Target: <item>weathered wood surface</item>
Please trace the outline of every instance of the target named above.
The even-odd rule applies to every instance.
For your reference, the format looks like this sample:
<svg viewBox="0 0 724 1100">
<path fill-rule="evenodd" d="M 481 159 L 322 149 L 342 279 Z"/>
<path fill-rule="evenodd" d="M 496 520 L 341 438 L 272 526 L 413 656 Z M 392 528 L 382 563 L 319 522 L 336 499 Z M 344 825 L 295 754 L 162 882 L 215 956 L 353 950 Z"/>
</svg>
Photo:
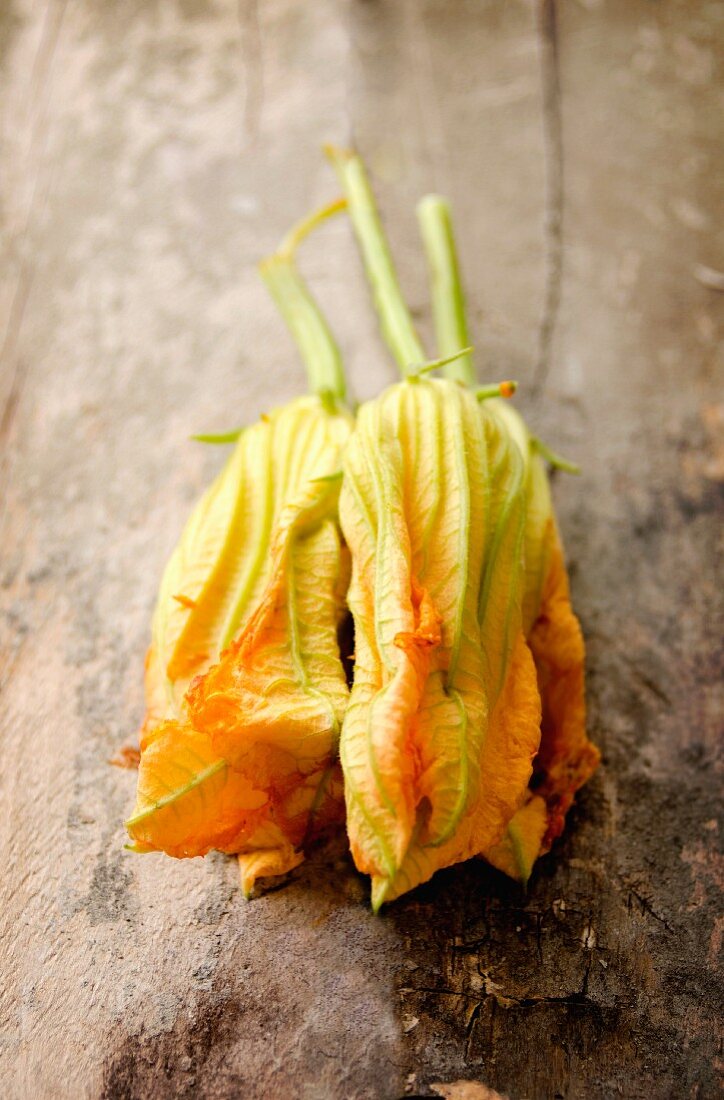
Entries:
<svg viewBox="0 0 724 1100">
<path fill-rule="evenodd" d="M 253 0 L 7 0 L 0 8 L 3 216 L 1 430 L 2 849 L 0 1095 L 10 1098 L 392 1098 L 431 1095 L 434 1082 L 479 1081 L 512 1098 L 711 1097 L 718 1095 L 721 862 L 715 751 L 721 707 L 721 597 L 715 574 L 723 459 L 715 385 L 721 299 L 704 267 L 722 271 L 721 113 L 717 81 L 724 13 L 717 3 L 576 0 L 539 7 L 514 0 L 372 2 Z M 220 857 L 182 863 L 124 853 L 122 820 L 131 805 L 134 777 L 105 763 L 141 718 L 141 667 L 156 582 L 188 508 L 221 459 L 185 440 L 195 430 L 228 427 L 301 390 L 302 374 L 253 268 L 295 218 L 336 191 L 319 143 L 356 139 L 376 173 L 407 289 L 426 326 L 425 286 L 411 204 L 424 189 L 446 190 L 456 207 L 477 346 L 488 377 L 520 377 L 526 413 L 548 441 L 583 464 L 584 476 L 557 489 L 575 596 L 587 638 L 591 733 L 604 750 L 604 767 L 581 797 L 563 844 L 539 866 L 526 896 L 480 864 L 451 869 L 375 920 L 342 848 L 318 852 L 284 888 L 246 905 L 237 890 L 234 864 Z M 358 394 L 369 395 L 394 375 L 373 332 L 347 227 L 339 221 L 305 251 L 306 269 L 335 320 Z"/>
</svg>

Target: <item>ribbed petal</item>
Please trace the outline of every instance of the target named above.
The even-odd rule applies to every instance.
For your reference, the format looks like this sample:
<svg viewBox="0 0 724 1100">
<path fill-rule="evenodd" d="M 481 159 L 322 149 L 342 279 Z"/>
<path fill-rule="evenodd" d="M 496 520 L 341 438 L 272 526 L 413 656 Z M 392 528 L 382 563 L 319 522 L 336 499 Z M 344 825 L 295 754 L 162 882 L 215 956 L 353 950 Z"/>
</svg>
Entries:
<svg viewBox="0 0 724 1100">
<path fill-rule="evenodd" d="M 488 717 L 507 685 L 512 654 L 520 634 L 525 506 L 523 464 L 518 450 L 499 421 L 481 411 L 472 393 L 452 382 L 415 380 L 393 387 L 361 409 L 346 458 L 339 517 L 354 561 L 348 602 L 355 618 L 355 678 L 341 742 L 351 847 L 357 866 L 373 876 L 376 905 L 432 875 L 434 870 L 480 851 L 480 845 L 497 839 L 524 798 L 538 736 L 538 722 L 529 723 L 530 705 L 524 713 L 521 756 L 503 765 L 496 742 L 509 731 L 500 716 L 494 729 Z M 538 700 L 530 654 L 515 659 L 523 670 L 520 691 L 532 685 L 533 712 Z"/>
<path fill-rule="evenodd" d="M 480 797 L 459 825 L 454 835 L 442 845 L 436 846 L 424 843 L 424 832 L 410 848 L 402 865 L 394 876 L 373 876 L 373 908 L 392 900 L 430 878 L 436 870 L 467 859 L 489 849 L 498 842 L 524 799 L 540 737 L 540 704 L 532 655 L 520 632 L 515 643 L 503 690 L 499 695 L 489 723 L 480 761 L 481 783 Z"/>
<path fill-rule="evenodd" d="M 164 572 L 153 621 L 152 640 L 146 667 L 147 713 L 143 735 L 163 718 L 179 717 L 184 696 L 193 677 L 207 670 L 236 636 L 255 609 L 271 575 L 270 543 L 286 504 L 299 493 L 314 470 L 319 477 L 339 472 L 341 448 L 350 432 L 350 421 L 345 415 L 329 416 L 319 398 L 307 397 L 290 402 L 243 431 L 225 468 L 198 503 Z"/>
<path fill-rule="evenodd" d="M 350 431 L 349 419 L 328 413 L 316 398 L 303 399 L 270 416 L 259 436 L 247 473 L 266 483 L 273 522 L 261 545 L 265 564 L 254 582 L 254 607 L 248 608 L 239 635 L 189 687 L 178 719 L 147 725 L 142 745 L 137 808 L 127 827 L 141 849 L 160 849 L 175 855 L 200 855 L 212 847 L 241 854 L 244 888 L 250 889 L 256 875 L 279 873 L 300 862 L 299 846 L 327 822 L 338 819 L 341 799 L 334 762 L 348 691 L 337 640 L 349 563 L 341 542 L 336 520 L 341 453 Z M 238 572 L 226 592 L 226 617 L 216 619 L 210 644 L 218 646 L 229 627 L 231 609 L 240 599 Z M 198 597 L 175 649 L 197 650 L 188 640 L 207 623 L 192 616 L 204 599 Z M 243 552 L 258 557 L 260 547 L 248 547 Z M 243 545 L 247 528 L 243 524 L 237 535 Z M 226 576 L 224 564 L 216 574 Z M 222 546 L 219 561 L 227 554 Z"/>
</svg>

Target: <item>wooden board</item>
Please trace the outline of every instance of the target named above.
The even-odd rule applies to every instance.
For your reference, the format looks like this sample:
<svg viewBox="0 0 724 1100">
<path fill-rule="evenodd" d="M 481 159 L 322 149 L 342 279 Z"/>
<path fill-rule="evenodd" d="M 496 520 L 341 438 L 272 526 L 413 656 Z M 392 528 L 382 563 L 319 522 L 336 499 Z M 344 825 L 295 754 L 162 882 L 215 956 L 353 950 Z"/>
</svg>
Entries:
<svg viewBox="0 0 724 1100">
<path fill-rule="evenodd" d="M 479 0 L 314 0 L 9 1 L 0 7 L 3 252 L 0 316 L 4 334 L 0 380 L 0 681 L 1 689 L 0 1095 L 19 1100 L 164 1097 L 383 1100 L 414 1096 L 542 1098 L 706 1098 L 720 1094 L 721 841 L 718 812 L 722 605 L 715 569 L 722 512 L 721 297 L 714 274 L 724 268 L 721 232 L 721 5 L 634 0 Z M 481 372 L 522 380 L 522 405 L 538 432 L 585 469 L 555 487 L 576 600 L 587 638 L 590 732 L 604 750 L 604 767 L 580 798 L 564 841 L 539 865 L 526 896 L 481 863 L 451 869 L 374 919 L 341 843 L 319 851 L 284 887 L 245 904 L 232 862 L 217 856 L 182 863 L 124 853 L 122 821 L 132 803 L 134 776 L 106 763 L 141 720 L 141 671 L 156 583 L 188 509 L 222 457 L 186 440 L 193 431 L 229 428 L 302 390 L 302 372 L 253 268 L 294 220 L 337 190 L 318 147 L 354 139 L 371 162 L 409 296 L 426 332 L 430 324 L 412 204 L 424 190 L 443 190 L 454 200 Z M 374 330 L 347 225 L 336 221 L 304 249 L 305 269 L 335 322 L 357 394 L 370 395 L 394 375 Z M 440 1083 L 478 1082 L 469 1093 Z"/>
</svg>

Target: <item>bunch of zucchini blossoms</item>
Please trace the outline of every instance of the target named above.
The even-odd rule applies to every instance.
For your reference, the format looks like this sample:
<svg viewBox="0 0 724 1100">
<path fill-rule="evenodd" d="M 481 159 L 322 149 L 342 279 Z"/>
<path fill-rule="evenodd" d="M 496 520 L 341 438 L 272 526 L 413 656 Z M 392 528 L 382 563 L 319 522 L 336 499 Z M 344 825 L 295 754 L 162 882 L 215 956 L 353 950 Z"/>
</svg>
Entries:
<svg viewBox="0 0 724 1100">
<path fill-rule="evenodd" d="M 258 879 L 283 874 L 299 864 L 313 839 L 345 825 L 355 866 L 370 876 L 374 910 L 430 878 L 437 870 L 478 855 L 523 883 L 560 832 L 576 791 L 595 770 L 600 756 L 585 733 L 584 644 L 570 604 L 568 581 L 552 506 L 546 464 L 567 466 L 534 437 L 508 401 L 515 384 L 479 386 L 474 377 L 448 204 L 439 197 L 425 197 L 417 209 L 430 270 L 438 359 L 428 362 L 404 302 L 363 164 L 355 153 L 330 150 L 345 197 L 303 222 L 260 269 L 306 363 L 311 393 L 265 415 L 256 424 L 212 441 L 234 443 L 231 457 L 194 510 L 162 577 L 146 668 L 147 713 L 141 734 L 137 802 L 127 826 L 134 849 L 191 858 L 215 849 L 237 856 L 247 897 Z M 354 226 L 384 337 L 400 369 L 402 380 L 355 410 L 348 403 L 339 350 L 294 261 L 298 244 L 319 221 L 345 208 Z"/>
</svg>

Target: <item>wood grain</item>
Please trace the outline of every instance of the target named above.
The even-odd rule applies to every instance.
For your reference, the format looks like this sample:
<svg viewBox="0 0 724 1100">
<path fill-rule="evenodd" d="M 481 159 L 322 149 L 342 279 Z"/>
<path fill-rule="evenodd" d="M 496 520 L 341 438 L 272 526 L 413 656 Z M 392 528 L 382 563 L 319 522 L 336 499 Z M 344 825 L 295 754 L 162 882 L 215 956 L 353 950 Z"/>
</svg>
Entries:
<svg viewBox="0 0 724 1100">
<path fill-rule="evenodd" d="M 722 602 L 716 567 L 722 509 L 721 294 L 701 270 L 723 271 L 720 71 L 723 22 L 719 4 L 634 0 L 479 0 L 314 0 L 146 0 L 138 2 L 15 0 L 0 6 L 2 210 L 0 429 L 0 721 L 1 725 L 0 1094 L 13 1099 L 167 1097 L 380 1100 L 456 1093 L 451 1082 L 476 1082 L 512 1099 L 719 1096 L 722 855 L 719 810 Z M 122 821 L 132 802 L 134 777 L 106 763 L 141 720 L 141 671 L 156 583 L 188 509 L 222 458 L 187 439 L 194 431 L 227 429 L 302 390 L 302 373 L 253 267 L 300 214 L 336 192 L 319 145 L 355 139 L 372 166 L 410 300 L 428 333 L 425 279 L 411 205 L 427 189 L 453 198 L 481 373 L 521 379 L 521 403 L 540 435 L 585 468 L 555 488 L 578 608 L 587 638 L 591 733 L 604 750 L 604 767 L 580 798 L 562 844 L 539 865 L 526 896 L 482 864 L 450 869 L 375 919 L 340 841 L 318 851 L 284 887 L 245 904 L 230 860 L 176 861 L 124 853 Z M 335 323 L 357 395 L 370 395 L 394 375 L 376 336 L 348 229 L 340 220 L 304 249 L 304 267 Z"/>
</svg>

